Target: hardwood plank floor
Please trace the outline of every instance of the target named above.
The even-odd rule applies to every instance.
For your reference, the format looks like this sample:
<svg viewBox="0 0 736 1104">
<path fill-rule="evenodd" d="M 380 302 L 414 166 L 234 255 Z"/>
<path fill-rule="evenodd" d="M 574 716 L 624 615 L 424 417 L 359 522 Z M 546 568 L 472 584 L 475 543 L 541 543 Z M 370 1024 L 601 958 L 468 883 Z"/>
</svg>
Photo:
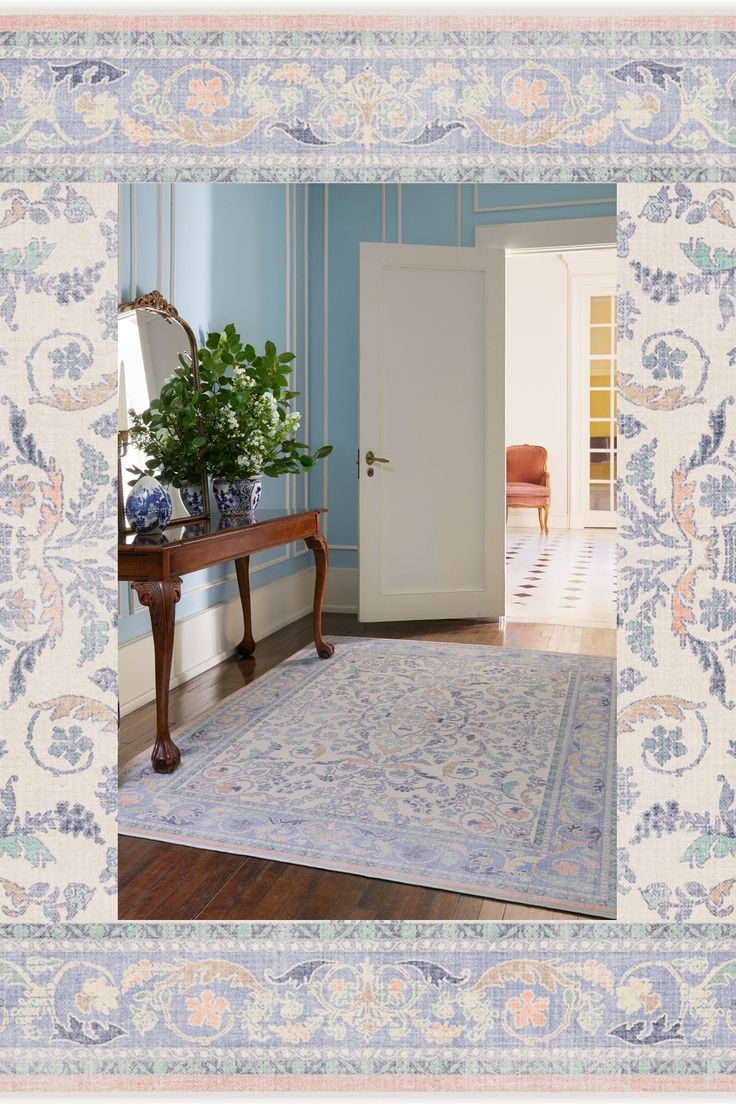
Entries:
<svg viewBox="0 0 736 1104">
<path fill-rule="evenodd" d="M 585 916 L 301 866 L 121 836 L 119 858 L 120 880 L 118 914 L 121 919 L 406 919 L 413 920 L 448 919 L 529 921 L 589 919 Z M 615 631 L 516 622 L 507 624 L 506 630 L 474 622 L 409 622 L 361 625 L 353 615 L 331 614 L 324 617 L 324 630 L 331 634 L 481 643 L 503 647 L 615 657 Z M 229 659 L 171 692 L 170 715 L 172 729 L 189 722 L 311 641 L 311 619 L 306 617 L 259 642 L 255 656 L 247 660 Z M 155 723 L 153 702 L 122 719 L 120 735 L 120 765 L 151 746 Z"/>
</svg>

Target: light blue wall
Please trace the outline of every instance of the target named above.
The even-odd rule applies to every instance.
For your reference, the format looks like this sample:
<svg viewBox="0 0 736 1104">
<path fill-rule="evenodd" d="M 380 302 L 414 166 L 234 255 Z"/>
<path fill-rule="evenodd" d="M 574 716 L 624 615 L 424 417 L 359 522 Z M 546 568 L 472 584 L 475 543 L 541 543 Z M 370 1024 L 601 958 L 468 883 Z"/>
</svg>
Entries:
<svg viewBox="0 0 736 1104">
<path fill-rule="evenodd" d="M 304 326 L 305 204 L 307 192 L 305 186 L 183 184 L 172 186 L 149 184 L 121 186 L 121 299 L 127 300 L 158 287 L 193 328 L 199 340 L 233 321 L 244 337 L 258 347 L 268 339 L 296 353 L 296 389 L 305 392 Z M 181 619 L 234 597 L 238 592 L 232 563 L 185 576 L 176 618 Z M 307 550 L 291 545 L 256 556 L 251 562 L 252 584 L 256 587 L 307 566 Z M 124 643 L 149 632 L 148 614 L 126 585 L 121 586 L 119 640 Z M 263 505 L 267 508 L 306 502 L 306 477 L 296 476 L 264 481 Z"/>
<path fill-rule="evenodd" d="M 426 185 L 292 185 L 181 184 L 122 186 L 121 191 L 121 277 L 123 299 L 159 286 L 201 337 L 233 320 L 247 339 L 257 344 L 269 338 L 297 353 L 297 389 L 303 393 L 298 405 L 307 417 L 303 438 L 314 446 L 330 441 L 334 454 L 312 476 L 267 482 L 263 502 L 272 508 L 291 501 L 328 506 L 326 525 L 333 567 L 357 566 L 357 518 L 358 242 L 375 241 L 473 246 L 476 225 L 615 215 L 615 185 Z M 236 595 L 231 564 L 186 577 L 176 617 L 185 617 Z M 255 587 L 308 565 L 302 551 L 293 546 L 260 556 L 251 581 Z M 124 642 L 148 632 L 147 612 L 132 603 L 126 586 L 121 591 L 120 641 Z"/>
</svg>

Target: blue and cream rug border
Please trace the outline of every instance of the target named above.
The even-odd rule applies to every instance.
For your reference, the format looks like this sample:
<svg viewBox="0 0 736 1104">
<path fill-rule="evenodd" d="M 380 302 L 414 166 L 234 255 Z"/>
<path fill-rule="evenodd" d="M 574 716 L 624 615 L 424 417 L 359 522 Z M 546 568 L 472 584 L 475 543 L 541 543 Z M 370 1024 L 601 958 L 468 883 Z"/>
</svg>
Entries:
<svg viewBox="0 0 736 1104">
<path fill-rule="evenodd" d="M 11 925 L 0 928 L 3 947 L 0 1082 L 1 1089 L 144 1089 L 157 1092 L 193 1089 L 460 1089 L 594 1090 L 651 1089 L 732 1089 L 736 1080 L 732 1009 L 736 999 L 733 929 L 727 925 L 442 923 L 322 922 L 163 923 Z"/>
<path fill-rule="evenodd" d="M 120 773 L 119 823 L 122 834 L 336 870 L 487 897 L 609 917 L 615 916 L 615 661 L 609 658 L 439 642 L 335 637 L 336 657 L 326 664 L 308 646 L 179 732 L 183 764 L 173 776 L 155 776 L 145 751 Z M 414 729 L 387 764 L 391 779 L 354 763 L 370 761 L 373 731 L 407 723 Z M 474 669 L 465 660 L 496 665 L 500 694 L 489 702 L 470 681 Z M 467 743 L 454 741 L 452 728 L 442 716 L 438 739 L 434 715 L 470 698 L 475 705 L 457 725 L 468 725 Z M 500 772 L 491 748 L 478 750 L 474 726 L 495 724 L 507 747 Z M 426 684 L 400 717 L 391 712 L 397 694 L 412 698 L 412 683 L 394 675 L 402 661 L 419 680 L 424 659 Z M 245 797 L 241 793 L 242 768 L 256 763 L 263 753 L 270 764 Z M 369 719 L 361 729 L 344 703 L 349 692 Z M 348 809 L 350 786 L 378 813 Z M 346 804 L 333 813 L 331 800 L 343 777 Z M 425 724 L 440 751 L 425 754 Z M 435 686 L 431 676 L 448 668 L 447 686 Z M 298 734 L 288 724 L 311 716 Z M 494 803 L 508 795 L 508 808 L 502 814 Z M 325 758 L 324 745 L 334 739 L 334 756 Z M 291 790 L 296 769 L 304 788 Z M 439 705 L 427 704 L 425 695 L 437 693 Z M 484 801 L 496 810 L 495 818 L 484 814 Z M 410 774 L 394 777 L 410 759 Z M 546 725 L 553 725 L 554 740 L 548 741 Z M 322 746 L 312 755 L 312 739 Z"/>
</svg>

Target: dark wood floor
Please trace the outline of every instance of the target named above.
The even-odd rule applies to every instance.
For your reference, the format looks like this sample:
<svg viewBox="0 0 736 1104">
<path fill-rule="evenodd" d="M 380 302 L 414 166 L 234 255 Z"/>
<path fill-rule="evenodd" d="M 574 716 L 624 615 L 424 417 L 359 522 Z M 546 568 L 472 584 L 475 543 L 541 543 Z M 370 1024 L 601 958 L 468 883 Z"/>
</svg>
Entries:
<svg viewBox="0 0 736 1104">
<path fill-rule="evenodd" d="M 586 919 L 573 914 L 289 864 L 122 836 L 120 838 L 119 919 L 405 919 L 506 920 L 513 921 Z M 502 632 L 493 626 L 458 622 L 409 622 L 362 625 L 351 615 L 325 615 L 325 632 L 340 635 L 361 635 L 451 641 L 615 657 L 615 630 L 513 623 Z M 252 660 L 229 659 L 172 692 L 170 712 L 172 728 L 189 722 L 311 641 L 310 618 L 304 618 L 259 643 Z M 149 747 L 155 726 L 153 703 L 121 720 L 120 764 Z"/>
</svg>

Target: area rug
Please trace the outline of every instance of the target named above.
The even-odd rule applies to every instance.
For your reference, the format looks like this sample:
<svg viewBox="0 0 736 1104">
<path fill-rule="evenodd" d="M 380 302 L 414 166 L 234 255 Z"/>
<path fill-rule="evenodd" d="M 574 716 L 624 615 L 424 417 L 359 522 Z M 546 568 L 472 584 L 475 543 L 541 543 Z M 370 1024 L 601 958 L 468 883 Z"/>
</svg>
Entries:
<svg viewBox="0 0 736 1104">
<path fill-rule="evenodd" d="M 299 652 L 175 735 L 182 752 L 181 767 L 171 776 L 153 774 L 147 751 L 135 758 L 121 774 L 119 794 L 119 828 L 125 834 L 606 917 L 615 916 L 614 840 L 615 662 L 609 659 L 471 645 L 374 639 L 332 638 L 337 648 L 331 661 L 318 660 L 312 647 Z"/>
</svg>

